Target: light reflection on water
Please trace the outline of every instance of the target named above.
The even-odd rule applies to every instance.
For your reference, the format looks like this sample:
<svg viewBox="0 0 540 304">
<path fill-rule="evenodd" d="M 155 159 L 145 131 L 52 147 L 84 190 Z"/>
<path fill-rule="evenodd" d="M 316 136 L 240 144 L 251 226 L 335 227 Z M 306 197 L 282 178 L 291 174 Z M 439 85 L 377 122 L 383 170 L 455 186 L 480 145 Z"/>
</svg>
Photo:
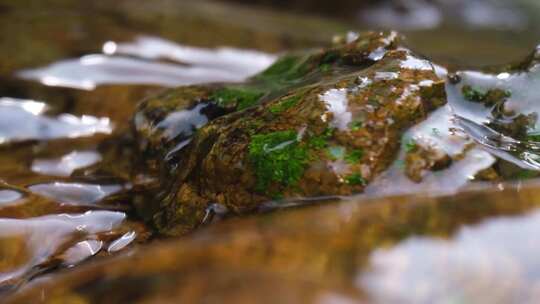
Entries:
<svg viewBox="0 0 540 304">
<path fill-rule="evenodd" d="M 42 114 L 47 105 L 44 103 L 34 101 L 9 98 L 0 98 L 0 144 L 30 140 L 48 140 L 60 138 L 71 138 L 89 136 L 99 133 L 103 133 L 107 134 L 112 132 L 112 126 L 109 118 L 99 118 L 87 115 L 79 117 L 69 114 L 62 114 L 56 117 L 43 116 Z"/>
<path fill-rule="evenodd" d="M 92 184 L 76 183 L 54 182 L 55 183 L 31 185 L 28 189 L 36 194 L 44 196 L 60 203 L 73 204 L 91 204 L 99 202 L 108 196 L 119 192 L 124 188 L 119 185 L 102 185 Z"/>
<path fill-rule="evenodd" d="M 365 193 L 371 196 L 383 196 L 414 193 L 449 194 L 454 193 L 471 181 L 477 173 L 492 166 L 496 160 L 491 154 L 478 147 L 472 147 L 473 141 L 465 134 L 461 134 L 454 131 L 458 126 L 455 121 L 453 110 L 451 104 L 442 107 L 430 114 L 428 118 L 419 124 L 409 129 L 402 137 L 402 148 L 397 158 L 392 165 L 366 188 Z M 405 159 L 407 151 L 406 144 L 411 141 L 416 145 L 438 151 L 455 159 L 449 167 L 437 172 L 426 172 L 421 182 L 413 182 L 404 172 Z"/>
<path fill-rule="evenodd" d="M 55 176 L 62 176 L 67 177 L 71 175 L 75 170 L 93 165 L 101 160 L 100 154 L 94 151 L 74 151 L 58 159 L 35 159 L 32 164 L 31 170 L 36 173 Z"/>
<path fill-rule="evenodd" d="M 186 47 L 153 37 L 142 37 L 131 43 L 108 42 L 102 47 L 105 55 L 99 54 L 59 62 L 43 68 L 23 71 L 19 75 L 24 78 L 38 80 L 47 86 L 63 86 L 89 90 L 103 84 L 157 84 L 163 86 L 171 86 L 218 81 L 238 82 L 265 68 L 274 60 L 273 56 L 260 53 L 226 49 L 211 50 Z M 84 136 L 96 133 L 110 133 L 112 129 L 108 120 L 91 117 L 79 118 L 66 114 L 53 119 L 41 115 L 47 106 L 43 103 L 27 101 L 20 104 L 4 98 L 5 104 L 0 110 L 0 143 L 33 139 L 46 139 Z M 374 273 L 362 278 L 372 290 L 383 290 L 383 296 L 374 291 L 373 298 L 391 296 L 401 297 L 400 289 L 389 289 L 385 283 L 399 275 L 391 271 L 403 270 L 411 272 L 432 271 L 437 269 L 411 268 L 403 269 L 401 255 L 414 259 L 426 254 L 432 254 L 432 258 L 441 254 L 452 262 L 460 262 L 461 247 L 473 244 L 465 236 L 465 241 L 454 241 L 454 246 L 442 241 L 418 239 L 399 245 L 393 250 L 377 252 L 373 257 L 373 266 L 382 267 L 383 274 Z M 96 185 L 73 183 L 51 183 L 31 186 L 31 190 L 61 203 L 91 204 L 121 190 L 121 185 Z M 75 264 L 105 248 L 112 252 L 120 249 L 132 242 L 136 235 L 130 232 L 108 247 L 98 240 L 80 240 L 65 252 L 65 263 L 69 265 Z M 35 172 L 51 175 L 68 176 L 77 168 L 84 167 L 98 161 L 96 157 L 90 156 L 71 165 L 74 155 L 70 154 L 56 160 L 35 160 L 32 167 Z M 477 157 L 463 159 L 468 170 L 458 171 L 458 177 L 452 174 L 442 175 L 449 186 L 463 186 L 455 181 L 466 182 L 478 171 L 492 164 L 494 159 L 477 149 L 467 154 Z M 38 234 L 29 241 L 45 245 L 44 248 L 56 248 L 69 232 L 44 235 Z M 18 227 L 31 230 L 39 226 L 34 224 L 37 219 L 13 222 Z M 441 273 L 433 273 L 434 277 L 442 281 L 440 287 L 443 292 L 450 292 L 448 279 Z M 433 299 L 433 294 L 440 294 L 438 290 L 431 291 L 425 289 L 415 303 L 422 303 L 423 299 Z M 403 277 L 405 285 L 414 287 L 422 284 L 426 278 L 415 278 L 409 282 Z M 58 226 L 61 231 L 64 225 L 47 218 L 38 218 L 44 225 Z M 486 243 L 478 246 L 489 245 L 489 233 L 483 235 L 482 228 L 477 228 L 481 231 L 474 235 L 485 239 Z M 12 124 L 13 121 L 24 121 L 35 127 L 21 128 L 19 124 Z M 412 190 L 425 189 L 426 185 L 406 187 L 402 183 L 400 188 Z M 438 22 L 436 17 L 427 20 L 418 18 L 424 25 Z M 428 265 L 437 266 L 444 262 L 427 258 Z M 453 248 L 457 256 L 444 255 L 447 248 Z M 431 131 L 433 125 L 429 125 L 421 135 Z M 159 62 L 160 58 L 177 62 L 175 63 Z M 69 223 L 64 231 L 74 231 Z M 46 254 L 39 252 L 38 256 L 49 256 L 52 249 Z M 398 298 L 406 303 L 410 298 Z M 500 288 L 501 294 L 509 288 Z M 535 233 L 527 230 L 519 233 Z M 94 217 L 88 221 L 100 220 Z M 102 226 L 104 230 L 113 228 Z M 446 124 L 440 129 L 448 128 Z M 8 130 L 5 136 L 1 133 Z"/>
<path fill-rule="evenodd" d="M 68 214 L 51 215 L 27 219 L 0 219 L 0 239 L 3 249 L 3 259 L 6 264 L 0 271 L 0 285 L 15 281 L 26 275 L 35 267 L 46 262 L 54 255 L 59 254 L 63 247 L 71 243 L 75 244 L 79 240 L 95 238 L 100 233 L 109 231 L 119 226 L 125 219 L 125 213 L 105 211 L 90 211 L 83 214 Z M 13 264 L 9 261 L 18 261 Z"/>
<path fill-rule="evenodd" d="M 417 236 L 406 240 L 390 248 L 377 249 L 370 256 L 367 270 L 358 274 L 357 285 L 367 291 L 374 303 L 426 304 L 431 303 L 488 303 L 492 304 L 517 303 L 536 303 L 540 295 L 540 262 L 537 249 L 540 243 L 540 210 L 528 215 L 516 218 L 503 218 L 493 219 L 476 226 L 461 228 L 459 232 L 449 240 Z"/>
<path fill-rule="evenodd" d="M 448 99 L 457 117 L 462 129 L 489 152 L 524 169 L 535 170 L 540 170 L 540 147 L 536 138 L 528 136 L 538 134 L 540 130 L 540 125 L 537 120 L 540 109 L 538 105 L 540 80 L 540 65 L 537 61 L 540 57 L 540 49 L 537 47 L 533 59 L 524 70 L 498 73 L 488 73 L 473 71 L 463 71 L 456 74 L 460 81 L 456 84 L 448 83 L 447 88 Z M 486 105 L 466 99 L 462 91 L 465 86 L 469 86 L 478 92 L 485 93 L 491 90 L 498 89 L 509 93 L 509 97 L 493 105 Z M 519 120 L 525 117 L 530 120 L 529 125 L 522 125 L 524 134 L 509 134 L 505 129 L 516 129 L 520 128 Z"/>
<path fill-rule="evenodd" d="M 276 56 L 258 51 L 250 50 L 244 50 L 227 47 L 222 47 L 213 49 L 199 48 L 175 43 L 161 38 L 149 36 L 139 36 L 134 42 L 122 43 L 117 43 L 110 41 L 104 44 L 103 48 L 103 52 L 108 55 L 129 55 L 151 60 L 166 59 L 180 63 L 217 69 L 234 73 L 238 77 L 245 77 L 250 76 L 259 72 L 267 67 L 275 61 Z"/>
<path fill-rule="evenodd" d="M 63 263 L 68 266 L 73 266 L 98 253 L 102 248 L 104 242 L 97 240 L 86 240 L 77 243 L 66 251 L 63 255 L 64 259 L 63 258 Z"/>
<path fill-rule="evenodd" d="M 11 203 L 15 202 L 21 199 L 24 196 L 20 192 L 12 190 L 4 189 L 0 189 L 0 206 L 4 206 Z"/>
<path fill-rule="evenodd" d="M 45 67 L 20 71 L 16 74 L 23 79 L 36 80 L 47 86 L 56 86 L 87 90 L 92 90 L 100 85 L 111 84 L 147 84 L 168 87 L 215 82 L 240 82 L 269 66 L 277 58 L 273 55 L 254 51 L 229 48 L 209 49 L 198 48 L 181 45 L 159 38 L 142 36 L 132 43 L 118 43 L 110 41 L 103 45 L 104 55 L 99 54 L 87 55 L 77 59 L 69 59 L 57 62 Z M 159 59 L 165 59 L 175 62 L 171 63 L 160 62 Z"/>
<path fill-rule="evenodd" d="M 120 251 L 134 241 L 136 237 L 136 232 L 132 231 L 126 233 L 122 236 L 110 244 L 107 250 L 110 253 Z"/>
<path fill-rule="evenodd" d="M 487 0 L 468 0 L 438 1 L 410 0 L 408 1 L 380 1 L 378 4 L 359 12 L 359 19 L 363 22 L 371 26 L 405 30 L 413 30 L 432 29 L 440 26 L 444 23 L 456 23 L 456 19 L 460 21 L 460 26 L 464 25 L 473 28 L 480 28 L 520 30 L 528 26 L 528 16 L 523 11 L 519 10 L 514 1 L 510 2 Z"/>
<path fill-rule="evenodd" d="M 98 140 L 91 146 L 80 149 L 74 139 L 92 136 L 99 133 L 110 134 L 114 129 L 109 119 L 86 115 L 78 116 L 66 113 L 55 116 L 46 114 L 51 109 L 46 102 L 3 97 L 0 100 L 0 144 L 9 144 L 37 140 L 41 142 L 39 149 L 48 152 L 49 140 L 62 139 L 70 152 L 57 158 L 34 158 L 21 174 L 37 176 L 37 180 L 42 181 L 43 176 L 57 176 L 63 179 L 30 185 L 18 185 L 37 195 L 21 206 L 21 215 L 38 213 L 43 203 L 60 204 L 54 211 L 60 213 L 25 219 L 0 219 L 0 256 L 0 286 L 15 286 L 21 281 L 34 275 L 42 265 L 55 264 L 58 260 L 64 267 L 72 267 L 103 250 L 109 253 L 119 252 L 131 244 L 142 235 L 124 227 L 121 237 L 111 240 L 110 234 L 104 241 L 99 238 L 100 233 L 110 233 L 124 224 L 125 214 L 111 211 L 89 211 L 83 214 L 60 214 L 65 210 L 81 212 L 112 195 L 124 190 L 125 186 L 118 184 L 84 183 L 68 179 L 74 171 L 97 164 L 105 157 L 95 150 Z M 91 91 L 100 85 L 125 84 L 129 85 L 150 84 L 164 87 L 220 81 L 239 82 L 269 66 L 277 57 L 260 52 L 229 48 L 207 49 L 184 46 L 154 37 L 141 37 L 130 43 L 105 42 L 102 54 L 87 55 L 80 58 L 63 60 L 42 68 L 21 71 L 17 74 L 24 79 L 35 80 L 46 86 L 58 86 Z M 7 207 L 17 202 L 24 196 L 16 190 L 0 190 L 0 204 Z M 187 125 L 176 128 L 177 132 L 193 132 L 192 127 L 196 127 L 205 116 L 201 114 L 194 121 L 189 119 Z M 184 117 L 176 113 L 182 117 L 172 116 L 162 124 L 169 124 Z M 179 134 L 167 134 L 174 137 Z"/>
</svg>

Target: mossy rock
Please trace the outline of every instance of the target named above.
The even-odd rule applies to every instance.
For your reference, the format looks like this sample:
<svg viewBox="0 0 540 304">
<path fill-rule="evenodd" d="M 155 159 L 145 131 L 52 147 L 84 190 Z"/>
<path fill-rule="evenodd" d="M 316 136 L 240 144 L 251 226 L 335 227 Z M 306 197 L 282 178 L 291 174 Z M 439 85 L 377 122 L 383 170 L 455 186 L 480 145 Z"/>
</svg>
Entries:
<svg viewBox="0 0 540 304">
<path fill-rule="evenodd" d="M 415 56 L 401 45 L 401 37 L 395 33 L 362 33 L 355 41 L 342 42 L 331 48 L 286 55 L 266 70 L 242 84 L 217 84 L 177 88 L 142 103 L 134 120 L 134 128 L 140 148 L 148 163 L 160 177 L 161 191 L 160 204 L 153 217 L 157 228 L 162 232 L 180 235 L 200 225 L 209 214 L 208 207 L 214 204 L 225 206 L 231 213 L 240 214 L 255 210 L 263 203 L 273 199 L 360 194 L 368 183 L 391 164 L 399 150 L 401 137 L 408 128 L 426 118 L 429 113 L 445 103 L 444 81 L 436 75 L 431 63 Z"/>
</svg>

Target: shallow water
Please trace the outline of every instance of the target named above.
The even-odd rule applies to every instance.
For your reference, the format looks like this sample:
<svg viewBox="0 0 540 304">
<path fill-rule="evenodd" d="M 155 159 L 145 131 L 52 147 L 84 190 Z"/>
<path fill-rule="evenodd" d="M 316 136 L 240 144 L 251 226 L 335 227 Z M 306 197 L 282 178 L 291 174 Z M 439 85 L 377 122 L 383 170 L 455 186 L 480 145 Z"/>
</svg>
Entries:
<svg viewBox="0 0 540 304">
<path fill-rule="evenodd" d="M 97 85 L 114 84 L 127 84 L 132 85 L 141 84 L 156 85 L 166 87 L 214 82 L 240 82 L 266 68 L 274 61 L 276 57 L 265 53 L 231 48 L 209 49 L 191 47 L 177 44 L 157 37 L 141 36 L 132 43 L 118 43 L 110 40 L 103 44 L 103 54 L 86 55 L 80 58 L 61 61 L 42 68 L 18 71 L 17 76 L 24 79 L 40 81 L 43 85 L 65 87 L 88 90 L 95 89 Z M 159 62 L 159 60 L 169 60 L 169 63 Z"/>
<path fill-rule="evenodd" d="M 200 303 L 216 300 L 225 303 L 248 303 L 256 297 L 262 303 L 340 303 L 525 303 L 535 303 L 538 295 L 537 229 L 540 224 L 538 183 L 509 186 L 497 191 L 483 189 L 435 199 L 403 197 L 361 203 L 353 201 L 220 223 L 187 238 L 149 246 L 131 254 L 81 267 L 73 271 L 36 281 L 11 300 L 16 303 L 33 300 L 44 294 L 49 301 L 69 300 L 83 302 L 116 303 L 126 301 L 137 303 L 182 301 Z"/>
<path fill-rule="evenodd" d="M 69 38 L 47 37 L 51 43 L 40 52 L 39 46 L 17 41 L 12 42 L 37 53 L 29 63 L 24 55 L 19 62 L 1 64 L 6 82 L 0 91 L 0 260 L 0 289 L 10 290 L 44 273 L 78 264 L 93 256 L 106 256 L 129 248 L 148 239 L 150 231 L 132 211 L 132 195 L 149 177 L 133 168 L 131 154 L 121 149 L 124 144 L 118 136 L 124 133 L 138 101 L 166 87 L 224 81 L 239 82 L 269 66 L 278 56 L 273 52 L 287 49 L 293 36 L 277 39 L 264 28 L 251 29 L 238 41 L 213 38 L 202 43 L 188 33 L 177 40 L 164 39 L 174 35 L 150 25 L 134 26 L 134 20 L 144 19 L 145 13 L 138 10 L 132 17 L 107 17 L 103 31 L 85 29 Z M 447 169 L 427 176 L 421 184 L 411 182 L 401 171 L 402 154 L 393 166 L 367 189 L 366 193 L 380 196 L 423 192 L 442 194 L 453 193 L 468 185 L 475 175 L 501 158 L 524 169 L 539 170 L 540 157 L 535 147 L 519 145 L 509 138 L 509 148 L 499 139 L 493 144 L 485 125 L 491 119 L 489 110 L 464 100 L 461 91 L 464 83 L 486 89 L 495 87 L 515 91 L 506 105 L 518 113 L 536 112 L 537 66 L 528 71 L 505 74 L 469 71 L 458 73 L 463 81 L 457 85 L 448 82 L 449 105 L 438 110 L 425 122 L 409 130 L 405 136 L 421 145 L 434 146 L 450 155 L 466 154 Z M 356 282 L 368 289 L 375 302 L 429 303 L 432 299 L 453 289 L 452 280 L 475 281 L 474 272 L 469 267 L 479 261 L 462 255 L 470 252 L 471 239 L 480 239 L 473 252 L 504 251 L 493 238 L 502 233 L 514 241 L 514 250 L 507 254 L 524 261 L 535 260 L 519 254 L 533 252 L 519 236 L 533 234 L 538 221 L 537 213 L 518 219 L 498 220 L 460 231 L 449 244 L 429 237 L 418 237 L 395 246 L 374 251 L 369 259 L 374 270 L 359 274 Z M 424 31 L 411 31 L 412 48 L 452 66 L 482 66 L 486 64 L 503 64 L 520 58 L 532 49 L 530 32 L 511 15 L 501 19 L 496 11 L 485 20 L 498 20 L 504 24 L 490 24 L 475 16 L 470 20 L 481 22 L 481 30 L 473 30 L 460 50 L 436 48 L 433 37 L 460 32 L 454 27 L 438 22 L 428 10 L 414 13 L 423 15 L 418 24 Z M 186 145 L 193 131 L 208 122 L 201 106 L 176 112 L 167 117 L 157 129 L 175 125 L 174 133 L 163 135 L 170 138 L 184 137 Z M 339 90 L 321 95 L 333 113 L 336 128 L 345 128 L 351 122 L 345 99 Z M 497 272 L 488 276 L 515 274 L 512 280 L 519 282 L 530 274 L 503 267 L 504 255 L 483 266 Z M 428 62 L 403 60 L 403 69 L 432 69 Z M 534 290 L 506 289 L 499 288 L 510 299 L 517 299 L 522 291 L 534 296 Z M 458 265 L 465 272 L 438 273 L 439 265 Z M 78 35 L 92 38 L 82 47 L 67 46 L 66 41 L 79 41 Z M 455 297 L 475 299 L 486 289 L 478 288 Z M 482 61 L 485 52 L 476 50 L 480 44 L 499 51 Z M 368 22 L 384 27 L 380 20 L 387 20 L 371 12 Z M 438 279 L 435 290 L 424 286 L 427 278 Z M 421 294 L 407 293 L 409 286 L 426 288 Z M 16 8 L 11 8 L 16 19 L 14 25 L 23 24 Z M 262 38 L 251 41 L 253 31 L 263 31 Z M 98 14 L 103 9 L 98 3 L 90 14 Z M 515 31 L 525 31 L 522 35 L 509 38 Z M 429 258 L 419 261 L 418 250 Z M 431 267 L 418 268 L 426 260 Z M 296 44 L 310 47 L 314 42 Z M 393 76 L 380 74 L 378 80 Z M 31 29 L 18 25 L 27 33 Z M 385 56 L 383 51 L 372 56 Z M 176 146 L 173 154 L 184 146 Z M 181 24 L 182 18 L 172 19 Z M 409 22 L 413 19 L 393 22 Z"/>
<path fill-rule="evenodd" d="M 76 59 L 68 59 L 18 71 L 14 75 L 17 79 L 10 80 L 10 85 L 24 96 L 31 96 L 39 100 L 3 96 L 0 100 L 0 183 L 0 212 L 11 230 L 3 229 L 6 234 L 4 244 L 15 254 L 22 254 L 20 259 L 4 256 L 6 265 L 0 285 L 4 289 L 10 289 L 42 272 L 55 267 L 73 266 L 96 254 L 103 255 L 120 251 L 147 238 L 148 230 L 140 223 L 134 223 L 126 219 L 131 212 L 129 191 L 135 178 L 129 171 L 121 172 L 113 168 L 118 162 L 118 156 L 102 145 L 124 131 L 136 103 L 143 95 L 137 91 L 150 91 L 171 86 L 218 81 L 240 81 L 265 68 L 274 61 L 276 56 L 261 52 L 230 48 L 210 49 L 180 45 L 164 39 L 142 35 L 132 42 L 120 43 L 104 40 L 100 54 L 89 54 Z M 118 94 L 125 95 L 126 102 L 116 102 Z M 22 79 L 38 82 L 37 86 Z M 130 163 L 130 158 L 119 161 Z M 170 117 L 171 123 L 179 119 Z M 111 223 L 110 216 L 116 217 Z M 92 116 L 98 113 L 104 116 Z"/>
<path fill-rule="evenodd" d="M 102 159 L 100 154 L 95 151 L 74 151 L 65 155 L 58 159 L 37 159 L 33 161 L 31 169 L 33 172 L 45 175 L 60 176 L 70 177 L 74 171 L 83 168 L 88 167 L 97 163 Z"/>
<path fill-rule="evenodd" d="M 46 103 L 29 100 L 22 100 L 10 98 L 2 98 L 0 101 L 0 119 L 1 123 L 0 128 L 0 144 L 32 140 L 48 140 L 60 138 L 72 138 L 90 136 L 99 133 L 110 134 L 112 131 L 112 126 L 108 118 L 101 118 L 85 115 L 79 117 L 69 114 L 61 114 L 56 117 L 49 117 L 42 115 L 43 111 L 46 107 Z"/>
<path fill-rule="evenodd" d="M 82 172 L 89 167 L 99 167 L 106 157 L 96 150 L 106 137 L 92 137 L 97 134 L 113 135 L 113 124 L 108 117 L 99 118 L 87 115 L 77 116 L 70 114 L 47 115 L 47 109 L 52 108 L 46 102 L 4 97 L 0 99 L 0 146 L 4 154 L 21 149 L 26 150 L 25 144 L 33 140 L 48 158 L 38 157 L 39 153 L 28 151 L 32 156 L 24 160 L 25 164 L 10 164 L 10 166 L 19 165 L 19 173 L 9 172 L 16 176 L 7 177 L 8 186 L 24 187 L 31 193 L 57 207 L 53 209 L 57 215 L 5 221 L 11 230 L 5 228 L 7 246 L 12 243 L 23 246 L 21 250 L 27 250 L 27 258 L 17 262 L 18 268 L 6 269 L 0 282 L 0 286 L 15 286 L 22 280 L 31 278 L 40 267 L 55 256 L 64 256 L 65 260 L 58 265 L 73 266 L 102 251 L 112 253 L 124 249 L 140 236 L 135 230 L 129 230 L 115 239 L 101 240 L 97 233 L 116 234 L 125 221 L 126 213 L 120 212 L 91 211 L 95 209 L 113 209 L 119 207 L 100 203 L 109 197 L 121 193 L 128 194 L 131 184 L 129 180 L 120 181 L 121 176 L 116 176 L 110 172 L 104 176 L 87 170 L 76 179 L 76 172 Z M 22 71 L 16 75 L 21 78 L 38 81 L 44 86 L 63 87 L 92 91 L 99 85 L 126 84 L 130 85 L 147 84 L 158 85 L 162 87 L 218 81 L 240 81 L 265 68 L 276 58 L 272 55 L 229 48 L 214 51 L 205 49 L 184 47 L 162 39 L 143 37 L 130 44 L 114 44 L 114 50 L 110 49 L 113 42 L 107 41 L 102 48 L 106 54 L 55 63 L 45 68 Z M 2 206 L 25 209 L 41 208 L 33 201 L 26 202 L 20 192 L 6 189 L 0 191 Z M 191 122 L 197 127 L 201 109 L 195 108 L 193 114 L 179 112 L 165 120 L 162 124 L 170 124 L 187 119 L 188 125 L 179 124 L 177 133 L 166 136 L 176 137 L 181 133 L 192 132 Z M 72 150 L 66 154 L 59 153 L 48 143 L 61 138 L 62 150 Z M 178 63 L 151 63 L 146 60 L 173 59 Z M 87 136 L 92 144 L 79 146 L 76 141 Z M 80 214 L 72 214 L 69 206 L 80 206 L 76 210 L 90 210 Z M 90 230 L 92 234 L 82 239 L 74 235 Z M 71 225 L 71 220 L 80 221 L 84 221 L 62 229 L 62 225 Z M 138 57 L 117 57 L 113 52 Z M 50 233 L 47 227 L 57 227 L 58 231 Z M 16 227 L 31 234 L 20 235 Z M 112 223 L 109 219 L 110 215 L 116 217 Z M 8 167 L 0 171 L 13 171 Z M 127 204 L 121 209 L 130 209 Z M 106 216 L 102 225 L 102 215 Z M 118 180 L 111 183 L 111 178 Z"/>
<path fill-rule="evenodd" d="M 538 287 L 540 266 L 535 258 L 538 241 L 535 236 L 540 223 L 540 211 L 532 211 L 530 214 L 515 218 L 508 217 L 496 218 L 474 226 L 465 226 L 456 232 L 450 240 L 418 236 L 410 238 L 391 248 L 382 248 L 372 252 L 369 258 L 369 271 L 359 275 L 355 282 L 369 291 L 374 303 L 429 303 L 444 298 L 450 301 L 480 303 L 534 303 L 533 299 L 537 299 L 540 291 Z M 470 286 L 464 286 L 463 282 L 470 282 Z M 492 253 L 488 258 L 484 255 L 488 252 Z"/>
</svg>

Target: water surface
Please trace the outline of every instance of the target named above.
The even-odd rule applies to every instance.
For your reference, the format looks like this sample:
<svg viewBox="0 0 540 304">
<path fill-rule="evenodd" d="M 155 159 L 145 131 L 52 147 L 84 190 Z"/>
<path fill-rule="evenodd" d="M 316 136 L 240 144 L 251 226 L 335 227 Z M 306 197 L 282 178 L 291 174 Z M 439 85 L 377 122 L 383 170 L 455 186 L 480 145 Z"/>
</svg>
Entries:
<svg viewBox="0 0 540 304">
<path fill-rule="evenodd" d="M 0 95 L 0 289 L 12 290 L 39 276 L 59 269 L 73 267 L 92 257 L 100 258 L 136 247 L 148 239 L 149 229 L 132 211 L 133 192 L 151 178 L 133 168 L 129 144 L 120 136 L 126 133 L 137 102 L 168 87 L 215 82 L 239 82 L 271 65 L 280 51 L 330 43 L 331 34 L 350 28 L 325 20 L 288 16 L 278 23 L 271 13 L 255 14 L 248 10 L 233 8 L 242 18 L 216 4 L 186 4 L 185 11 L 170 3 L 151 4 L 121 1 L 114 7 L 106 0 L 86 4 L 20 8 L 17 3 L 1 3 L 1 27 L 16 34 L 3 35 L 0 65 L 2 84 Z M 424 192 L 432 194 L 453 193 L 470 184 L 475 175 L 501 159 L 521 169 L 539 170 L 540 150 L 535 143 L 490 129 L 488 124 L 493 121 L 492 110 L 463 99 L 463 85 L 471 85 L 480 90 L 496 88 L 513 91 L 505 106 L 517 113 L 528 114 L 537 112 L 538 65 L 529 66 L 527 71 L 481 72 L 477 67 L 519 60 L 531 51 L 540 37 L 535 29 L 537 12 L 508 11 L 514 4 L 491 5 L 489 1 L 457 1 L 447 14 L 463 17 L 467 30 L 448 22 L 441 7 L 413 5 L 405 15 L 393 16 L 394 11 L 382 11 L 375 7 L 366 11 L 350 10 L 371 27 L 399 27 L 408 31 L 412 49 L 454 69 L 459 68 L 460 83 L 447 83 L 449 104 L 433 113 L 429 119 L 409 130 L 404 137 L 454 156 L 465 155 L 444 170 L 426 176 L 421 184 L 410 182 L 401 169 L 405 149 L 391 168 L 367 189 L 368 194 L 375 193 L 380 196 Z M 275 247 L 276 261 L 265 258 L 253 265 L 285 266 L 319 278 L 306 282 L 257 272 L 232 258 L 219 261 L 218 265 L 236 265 L 240 270 L 239 283 L 251 276 L 257 282 L 268 282 L 269 286 L 286 288 L 282 282 L 289 282 L 300 290 L 332 289 L 316 295 L 319 302 L 353 301 L 355 293 L 340 292 L 316 281 L 322 277 L 348 284 L 345 289 L 360 290 L 375 302 L 432 303 L 434 299 L 446 297 L 450 301 L 525 301 L 537 297 L 534 230 L 538 225 L 538 212 L 532 211 L 519 217 L 487 219 L 478 225 L 459 225 L 449 237 L 443 240 L 434 233 L 419 233 L 384 246 L 365 246 L 367 255 L 349 256 L 356 246 L 334 249 L 332 242 L 341 237 L 317 239 L 317 230 L 300 230 L 301 239 L 280 243 Z M 192 132 L 207 122 L 201 106 L 172 113 L 158 128 L 176 125 L 169 137 L 185 136 L 187 145 Z M 331 91 L 321 95 L 334 115 L 333 123 L 338 129 L 350 123 L 343 92 Z M 356 216 L 349 207 L 340 209 L 336 222 L 319 218 L 305 221 L 334 233 Z M 426 61 L 403 60 L 403 69 L 434 69 L 445 78 L 447 70 Z M 209 269 L 200 284 L 217 273 L 226 280 L 233 280 L 231 272 Z M 346 239 L 355 244 L 359 236 L 369 237 L 369 227 Z M 262 247 L 269 240 L 248 237 L 246 243 Z M 217 244 L 226 239 L 219 233 L 208 238 Z M 316 241 L 295 252 L 294 247 L 311 240 Z M 278 234 L 281 229 L 277 226 L 266 231 L 269 235 Z M 175 282 L 181 278 L 175 273 L 165 276 Z M 476 211 L 464 210 L 463 218 L 474 215 Z M 288 226 L 303 222 L 303 218 L 291 220 Z M 159 281 L 162 268 L 151 277 Z M 374 52 L 373 58 L 380 59 L 384 52 Z M 194 270 L 188 278 L 198 281 Z M 381 81 L 392 74 L 380 74 Z M 529 135 L 539 131 L 536 124 Z M 488 259 L 482 255 L 487 252 L 493 253 Z"/>
</svg>

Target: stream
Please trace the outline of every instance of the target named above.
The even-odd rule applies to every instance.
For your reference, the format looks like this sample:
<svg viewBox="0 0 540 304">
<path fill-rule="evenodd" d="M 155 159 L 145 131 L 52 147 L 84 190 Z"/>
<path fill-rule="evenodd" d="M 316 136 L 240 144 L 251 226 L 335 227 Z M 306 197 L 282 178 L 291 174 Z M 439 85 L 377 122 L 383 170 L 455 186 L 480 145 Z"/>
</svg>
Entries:
<svg viewBox="0 0 540 304">
<path fill-rule="evenodd" d="M 337 1 L 331 9 L 322 4 L 280 1 L 279 11 L 263 0 L 251 7 L 244 1 L 118 1 L 113 4 L 103 0 L 88 3 L 57 0 L 40 1 L 0 1 L 0 180 L 0 301 L 11 303 L 195 303 L 252 303 L 256 296 L 263 303 L 534 303 L 539 296 L 538 238 L 540 195 L 540 126 L 537 120 L 540 109 L 540 5 L 533 0 L 506 1 Z M 270 199 L 253 208 L 255 215 L 235 217 L 221 201 L 208 205 L 200 229 L 178 238 L 161 235 L 152 219 L 145 217 L 146 208 L 155 209 L 162 195 L 163 177 L 154 172 L 163 165 L 141 161 L 132 133 L 138 131 L 138 103 L 180 86 L 227 83 L 239 86 L 277 62 L 285 52 L 330 47 L 341 34 L 351 44 L 366 30 L 395 30 L 405 37 L 404 59 L 399 59 L 399 71 L 384 71 L 358 80 L 354 88 L 326 89 L 318 95 L 334 129 L 350 131 L 359 107 L 353 109 L 351 97 L 374 84 L 390 82 L 407 73 L 430 73 L 442 79 L 447 102 L 402 133 L 395 158 L 358 193 Z M 174 111 L 151 127 L 162 136 L 160 145 L 171 145 L 164 162 L 167 166 L 192 140 L 198 130 L 223 118 L 213 102 Z M 452 161 L 440 169 L 422 173 L 421 181 L 411 179 L 412 174 L 403 169 L 411 159 L 411 150 L 448 156 Z M 326 171 L 349 172 L 346 148 L 336 144 L 328 147 L 333 159 Z M 424 89 L 437 88 L 434 80 L 407 83 L 396 103 L 407 99 Z M 305 127 L 295 139 L 264 147 L 266 153 L 284 149 L 303 138 Z M 391 51 L 382 47 L 367 55 L 374 65 L 384 60 Z M 350 184 L 350 174 L 340 181 Z"/>
</svg>

